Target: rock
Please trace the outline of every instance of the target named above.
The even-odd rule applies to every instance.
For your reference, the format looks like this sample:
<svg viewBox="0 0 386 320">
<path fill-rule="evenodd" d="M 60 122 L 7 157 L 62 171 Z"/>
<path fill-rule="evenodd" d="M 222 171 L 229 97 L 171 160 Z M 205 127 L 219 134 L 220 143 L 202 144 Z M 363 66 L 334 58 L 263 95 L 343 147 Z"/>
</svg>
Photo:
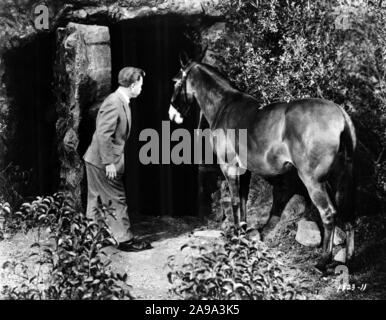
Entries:
<svg viewBox="0 0 386 320">
<path fill-rule="evenodd" d="M 280 217 L 276 216 L 271 216 L 267 223 L 263 228 L 262 233 L 261 231 L 261 236 L 264 242 L 269 241 L 267 242 L 274 241 L 274 239 L 280 235 L 280 221 L 281 221 Z"/>
<path fill-rule="evenodd" d="M 222 231 L 218 230 L 203 230 L 201 231 L 195 231 L 193 235 L 196 237 L 201 237 L 205 238 L 218 239 L 222 237 L 223 235 Z"/>
<path fill-rule="evenodd" d="M 346 261 L 346 250 L 344 249 L 340 249 L 334 257 L 334 260 L 340 262 L 345 263 Z"/>
<path fill-rule="evenodd" d="M 321 236 L 320 231 L 316 223 L 312 221 L 308 221 L 304 219 L 303 219 L 298 222 L 298 228 L 296 236 L 296 241 L 305 246 L 319 246 L 321 242 Z"/>
<path fill-rule="evenodd" d="M 343 244 L 345 244 L 344 243 L 346 239 L 346 235 L 344 231 L 338 227 L 335 227 L 334 237 L 333 242 L 335 246 L 337 246 Z"/>
<path fill-rule="evenodd" d="M 300 219 L 303 215 L 306 209 L 305 198 L 299 195 L 294 195 L 290 200 L 284 209 L 282 215 L 282 219 L 286 221 L 295 220 Z"/>
</svg>

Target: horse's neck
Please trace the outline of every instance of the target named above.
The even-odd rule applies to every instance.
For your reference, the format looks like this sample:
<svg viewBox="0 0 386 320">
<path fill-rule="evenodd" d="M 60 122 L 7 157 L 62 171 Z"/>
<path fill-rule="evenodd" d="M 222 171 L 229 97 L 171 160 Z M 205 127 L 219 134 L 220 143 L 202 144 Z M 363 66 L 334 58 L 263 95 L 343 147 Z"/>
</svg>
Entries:
<svg viewBox="0 0 386 320">
<path fill-rule="evenodd" d="M 199 69 L 195 74 L 191 84 L 196 100 L 209 124 L 211 128 L 218 115 L 228 103 L 232 95 L 238 93 L 238 91 L 230 86 L 227 82 L 222 79 L 218 79 L 204 70 Z M 202 74 L 205 72 L 207 74 Z"/>
</svg>

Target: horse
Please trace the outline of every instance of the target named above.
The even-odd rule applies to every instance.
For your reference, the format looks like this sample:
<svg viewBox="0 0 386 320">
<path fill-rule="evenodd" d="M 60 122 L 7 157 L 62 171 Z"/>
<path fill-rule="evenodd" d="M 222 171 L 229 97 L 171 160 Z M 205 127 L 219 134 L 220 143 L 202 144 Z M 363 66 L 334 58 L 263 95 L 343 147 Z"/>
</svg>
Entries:
<svg viewBox="0 0 386 320">
<path fill-rule="evenodd" d="M 219 164 L 229 186 L 235 225 L 240 221 L 246 225 L 246 203 L 248 196 L 251 172 L 258 174 L 273 185 L 273 202 L 268 221 L 262 230 L 263 235 L 272 230 L 278 221 L 287 203 L 293 195 L 306 193 L 319 212 L 323 226 L 323 250 L 316 267 L 322 271 L 332 260 L 333 239 L 336 222 L 343 221 L 346 233 L 346 264 L 354 255 L 354 231 L 353 224 L 354 214 L 355 184 L 353 172 L 356 137 L 354 126 L 349 116 L 342 107 L 328 100 L 316 98 L 307 98 L 284 102 L 275 102 L 261 107 L 256 98 L 235 88 L 224 75 L 212 66 L 189 59 L 185 63 L 181 61 L 181 71 L 172 79 L 175 83 L 169 110 L 170 119 L 180 123 L 188 115 L 192 105 L 198 105 L 212 132 L 218 130 L 247 129 L 246 143 L 242 146 L 229 145 L 230 141 L 223 141 L 223 147 L 214 149 L 218 157 L 227 147 L 237 151 L 242 147 L 247 149 L 247 158 L 236 162 Z M 233 174 L 240 168 L 246 168 L 242 174 Z"/>
</svg>

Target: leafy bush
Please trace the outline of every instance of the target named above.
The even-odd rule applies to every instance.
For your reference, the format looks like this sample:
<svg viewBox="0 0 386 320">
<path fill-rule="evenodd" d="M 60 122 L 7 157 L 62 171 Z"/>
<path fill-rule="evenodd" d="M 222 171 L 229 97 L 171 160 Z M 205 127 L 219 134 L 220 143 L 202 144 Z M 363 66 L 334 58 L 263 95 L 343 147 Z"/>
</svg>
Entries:
<svg viewBox="0 0 386 320">
<path fill-rule="evenodd" d="M 32 252 L 26 261 L 14 262 L 8 261 L 2 267 L 28 281 L 19 286 L 13 287 L 5 287 L 2 292 L 10 299 L 117 299 L 132 298 L 126 284 L 127 276 L 114 273 L 109 267 L 111 261 L 104 257 L 103 246 L 115 244 L 105 220 L 106 214 L 113 214 L 113 209 L 100 203 L 97 215 L 97 223 L 73 209 L 73 200 L 61 193 L 57 193 L 51 197 L 38 198 L 31 203 L 23 203 L 19 211 L 10 214 L 17 225 L 22 227 L 25 232 L 36 227 L 40 238 L 43 233 L 48 233 L 50 242 L 46 243 L 39 241 L 31 245 Z M 29 269 L 31 265 L 39 266 L 37 273 L 31 274 Z"/>
<path fill-rule="evenodd" d="M 359 139 L 359 147 L 362 171 L 359 181 L 368 194 L 377 194 L 379 198 L 386 198 L 386 49 L 386 17 L 379 3 L 359 1 L 355 2 L 330 1 L 322 2 L 303 0 L 282 1 L 278 0 L 245 1 L 231 0 L 220 4 L 219 8 L 227 18 L 225 32 L 215 39 L 209 39 L 211 48 L 215 53 L 219 65 L 237 87 L 255 96 L 263 105 L 278 100 L 287 100 L 306 97 L 316 97 L 329 99 L 344 106 L 353 119 Z"/>
<path fill-rule="evenodd" d="M 3 240 L 5 231 L 6 231 L 6 221 L 11 212 L 11 209 L 9 203 L 7 202 L 0 201 L 0 240 Z"/>
<path fill-rule="evenodd" d="M 288 283 L 283 277 L 281 268 L 276 255 L 267 248 L 262 242 L 249 239 L 247 232 L 243 228 L 226 234 L 225 241 L 220 243 L 190 244 L 184 245 L 180 250 L 188 249 L 198 254 L 188 255 L 184 264 L 180 266 L 176 261 L 175 256 L 169 256 L 168 265 L 171 270 L 168 275 L 169 280 L 173 285 L 172 291 L 185 299 L 207 299 L 216 300 L 251 299 L 255 300 L 270 299 L 300 299 L 306 297 L 300 292 L 306 288 L 299 284 Z"/>
<path fill-rule="evenodd" d="M 11 206 L 15 207 L 20 205 L 23 200 L 22 196 L 28 188 L 32 179 L 33 173 L 32 169 L 27 171 L 23 171 L 19 166 L 9 163 L 6 167 L 0 170 L 0 201 L 5 201 L 9 202 Z"/>
</svg>

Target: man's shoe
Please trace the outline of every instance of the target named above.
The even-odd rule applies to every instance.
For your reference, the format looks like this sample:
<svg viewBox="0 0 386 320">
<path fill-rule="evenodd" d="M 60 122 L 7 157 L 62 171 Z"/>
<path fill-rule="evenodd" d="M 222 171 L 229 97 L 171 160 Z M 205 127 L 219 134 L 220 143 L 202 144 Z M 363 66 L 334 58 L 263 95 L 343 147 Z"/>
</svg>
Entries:
<svg viewBox="0 0 386 320">
<path fill-rule="evenodd" d="M 119 250 L 129 252 L 136 252 L 145 250 L 153 248 L 150 243 L 149 243 L 145 241 L 141 241 L 132 239 L 132 240 L 127 241 L 119 243 L 118 247 L 116 248 Z"/>
</svg>

